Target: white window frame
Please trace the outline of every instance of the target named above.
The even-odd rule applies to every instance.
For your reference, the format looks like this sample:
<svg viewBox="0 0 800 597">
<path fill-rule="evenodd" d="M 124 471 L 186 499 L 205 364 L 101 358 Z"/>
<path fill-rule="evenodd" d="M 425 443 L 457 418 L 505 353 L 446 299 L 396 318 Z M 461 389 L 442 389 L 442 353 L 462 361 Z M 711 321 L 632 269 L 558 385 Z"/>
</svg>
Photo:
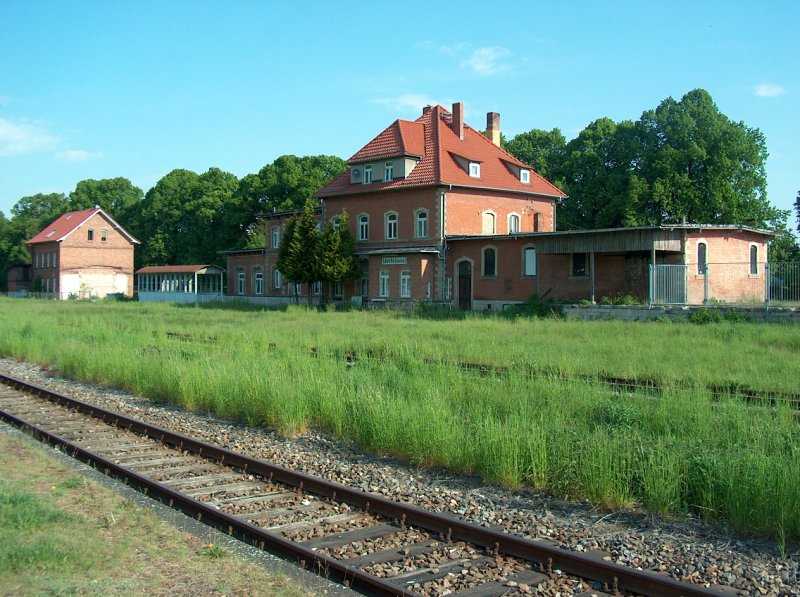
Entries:
<svg viewBox="0 0 800 597">
<path fill-rule="evenodd" d="M 236 270 L 237 295 L 244 295 L 246 290 L 246 270 L 242 267 L 238 267 Z"/>
<path fill-rule="evenodd" d="M 398 232 L 399 220 L 398 213 L 394 211 L 390 211 L 385 213 L 385 240 L 396 240 L 398 237 Z"/>
<path fill-rule="evenodd" d="M 335 229 L 337 232 L 340 226 L 341 219 L 340 215 L 336 215 L 331 219 L 334 231 Z"/>
<path fill-rule="evenodd" d="M 405 269 L 400 271 L 400 298 L 411 298 L 411 273 L 409 269 Z"/>
<path fill-rule="evenodd" d="M 282 289 L 282 276 L 280 270 L 276 266 L 272 266 L 272 283 L 273 289 L 278 290 Z"/>
<path fill-rule="evenodd" d="M 520 170 L 520 182 L 524 184 L 530 184 L 530 171 L 524 168 Z"/>
<path fill-rule="evenodd" d="M 520 224 L 521 220 L 520 216 L 516 213 L 510 213 L 508 216 L 508 230 L 509 234 L 515 234 L 520 232 Z"/>
<path fill-rule="evenodd" d="M 272 248 L 280 248 L 280 226 L 274 226 L 271 231 L 272 239 Z"/>
<path fill-rule="evenodd" d="M 533 277 L 537 275 L 536 247 L 527 244 L 522 250 L 523 276 L 529 277 Z"/>
<path fill-rule="evenodd" d="M 390 274 L 389 270 L 379 270 L 379 296 L 383 298 L 388 298 L 390 295 Z"/>
<path fill-rule="evenodd" d="M 263 268 L 259 267 L 254 267 L 254 277 L 255 295 L 262 295 L 264 292 L 264 279 Z"/>
<path fill-rule="evenodd" d="M 484 210 L 481 215 L 481 228 L 482 234 L 496 234 L 497 226 L 497 216 L 495 212 L 490 210 Z M 491 217 L 491 226 L 487 227 L 486 224 L 488 220 L 488 217 Z M 487 231 L 487 228 L 491 229 Z"/>
<path fill-rule="evenodd" d="M 385 163 L 384 174 L 384 182 L 391 182 L 393 179 L 393 173 L 394 163 L 390 161 Z"/>
<path fill-rule="evenodd" d="M 370 165 L 365 165 L 364 168 L 363 184 L 371 184 L 372 182 L 372 166 Z"/>
<path fill-rule="evenodd" d="M 416 238 L 428 238 L 429 222 L 429 214 L 427 209 L 418 209 L 415 214 L 415 232 Z"/>
<path fill-rule="evenodd" d="M 470 177 L 476 178 L 480 178 L 481 174 L 481 166 L 479 162 L 469 162 L 468 171 Z"/>
<path fill-rule="evenodd" d="M 369 214 L 359 214 L 358 219 L 358 240 L 364 241 L 369 240 Z"/>
</svg>

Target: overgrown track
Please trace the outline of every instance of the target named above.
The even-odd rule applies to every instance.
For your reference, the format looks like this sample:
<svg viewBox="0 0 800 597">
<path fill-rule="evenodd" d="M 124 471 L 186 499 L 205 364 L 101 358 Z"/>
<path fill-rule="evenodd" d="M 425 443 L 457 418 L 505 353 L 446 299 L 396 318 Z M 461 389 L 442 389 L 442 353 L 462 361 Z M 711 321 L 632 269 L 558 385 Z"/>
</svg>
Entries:
<svg viewBox="0 0 800 597">
<path fill-rule="evenodd" d="M 458 596 L 511 595 L 524 585 L 555 584 L 570 575 L 585 579 L 583 587 L 621 594 L 664 595 L 720 595 L 716 591 L 605 561 L 601 556 L 573 552 L 479 526 L 276 466 L 102 409 L 0 374 L 0 417 L 167 505 L 261 548 L 299 562 L 303 566 L 369 595 L 436 595 L 446 592 Z"/>
</svg>

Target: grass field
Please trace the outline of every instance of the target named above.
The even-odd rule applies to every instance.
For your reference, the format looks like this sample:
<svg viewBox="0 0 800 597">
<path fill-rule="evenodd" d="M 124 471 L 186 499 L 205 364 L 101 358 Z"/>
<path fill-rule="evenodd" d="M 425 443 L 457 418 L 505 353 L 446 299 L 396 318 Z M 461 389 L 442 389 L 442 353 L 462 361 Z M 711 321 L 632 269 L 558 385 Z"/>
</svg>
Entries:
<svg viewBox="0 0 800 597">
<path fill-rule="evenodd" d="M 240 560 L 218 545 L 176 530 L 160 520 L 149 510 L 141 508 L 106 489 L 65 468 L 28 440 L 0 432 L 0 595 L 126 595 L 253 595 L 255 586 L 260 594 L 300 597 L 311 593 L 281 574 L 273 574 L 255 564 Z"/>
<path fill-rule="evenodd" d="M 702 326 L 670 323 L 591 322 L 473 317 L 445 322 L 386 312 L 244 311 L 130 303 L 62 303 L 0 299 L 0 354 L 49 365 L 62 374 L 122 388 L 198 411 L 211 411 L 253 425 L 270 425 L 291 436 L 313 426 L 361 444 L 365 449 L 398 455 L 414 462 L 478 474 L 490 481 L 512 487 L 527 485 L 611 508 L 639 505 L 659 514 L 691 513 L 728 522 L 738 531 L 775 537 L 780 542 L 800 536 L 800 424 L 788 405 L 745 402 L 735 396 L 714 396 L 708 389 L 723 387 L 760 393 L 795 393 L 800 366 L 800 328 L 727 322 Z M 601 376 L 643 380 L 660 385 L 659 393 L 623 393 L 595 380 Z"/>
</svg>

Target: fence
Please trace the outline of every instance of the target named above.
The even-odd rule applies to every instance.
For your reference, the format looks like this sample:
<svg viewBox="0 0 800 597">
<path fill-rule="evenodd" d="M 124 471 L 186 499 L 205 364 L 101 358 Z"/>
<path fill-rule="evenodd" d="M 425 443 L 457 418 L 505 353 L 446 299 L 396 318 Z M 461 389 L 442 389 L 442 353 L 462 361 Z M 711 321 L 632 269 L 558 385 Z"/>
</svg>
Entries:
<svg viewBox="0 0 800 597">
<path fill-rule="evenodd" d="M 661 305 L 722 303 L 748 305 L 800 306 L 800 263 L 737 262 L 739 263 L 716 263 L 684 265 L 651 265 L 649 273 L 649 304 Z"/>
</svg>

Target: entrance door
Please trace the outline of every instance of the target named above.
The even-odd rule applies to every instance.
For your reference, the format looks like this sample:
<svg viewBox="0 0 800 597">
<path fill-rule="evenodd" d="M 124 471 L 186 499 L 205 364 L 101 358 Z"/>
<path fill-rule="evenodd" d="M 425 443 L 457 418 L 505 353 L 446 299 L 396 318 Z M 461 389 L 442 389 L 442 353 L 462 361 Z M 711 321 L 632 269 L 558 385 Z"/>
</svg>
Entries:
<svg viewBox="0 0 800 597">
<path fill-rule="evenodd" d="M 472 264 L 468 261 L 460 261 L 458 265 L 458 278 L 459 308 L 462 310 L 471 310 L 472 306 L 472 299 L 471 295 L 472 285 Z"/>
</svg>

